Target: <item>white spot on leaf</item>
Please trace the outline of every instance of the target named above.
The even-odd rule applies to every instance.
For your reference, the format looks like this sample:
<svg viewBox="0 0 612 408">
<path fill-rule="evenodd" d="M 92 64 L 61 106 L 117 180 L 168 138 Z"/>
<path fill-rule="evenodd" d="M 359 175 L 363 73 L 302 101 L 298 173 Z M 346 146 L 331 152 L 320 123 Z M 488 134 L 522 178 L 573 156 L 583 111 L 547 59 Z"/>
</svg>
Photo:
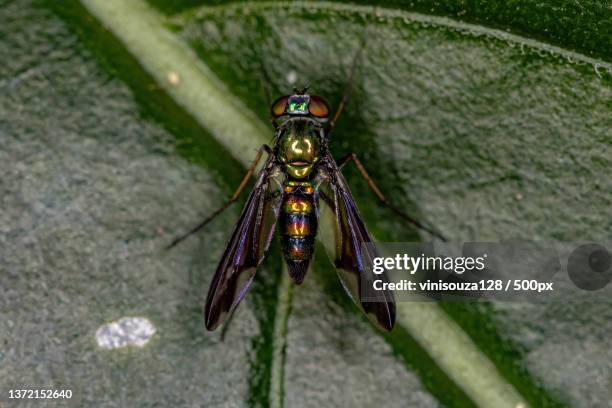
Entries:
<svg viewBox="0 0 612 408">
<path fill-rule="evenodd" d="M 288 72 L 286 78 L 287 82 L 292 85 L 296 82 L 297 78 L 297 75 L 295 71 L 292 70 Z"/>
<path fill-rule="evenodd" d="M 156 330 L 152 323 L 148 319 L 141 317 L 125 317 L 113 322 L 101 326 L 96 332 L 96 339 L 99 346 L 106 349 L 116 349 L 132 345 L 141 347 L 147 344 L 153 334 L 155 334 Z"/>
<path fill-rule="evenodd" d="M 180 76 L 177 72 L 171 71 L 167 73 L 167 77 L 168 81 L 171 85 L 178 85 L 180 82 Z"/>
</svg>

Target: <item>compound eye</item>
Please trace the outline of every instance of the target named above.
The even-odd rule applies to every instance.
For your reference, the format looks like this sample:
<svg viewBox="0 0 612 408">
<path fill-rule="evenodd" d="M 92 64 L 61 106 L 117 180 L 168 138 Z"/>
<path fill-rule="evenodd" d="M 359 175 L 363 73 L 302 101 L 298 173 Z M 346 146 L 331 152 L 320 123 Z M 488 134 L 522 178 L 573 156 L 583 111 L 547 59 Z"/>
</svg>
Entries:
<svg viewBox="0 0 612 408">
<path fill-rule="evenodd" d="M 316 117 L 321 118 L 328 118 L 330 109 L 326 101 L 322 97 L 314 95 L 311 95 L 310 99 L 309 110 L 310 114 Z"/>
<path fill-rule="evenodd" d="M 274 118 L 276 118 L 283 115 L 285 112 L 287 105 L 289 97 L 290 96 L 283 96 L 279 98 L 271 105 L 271 113 Z"/>
</svg>

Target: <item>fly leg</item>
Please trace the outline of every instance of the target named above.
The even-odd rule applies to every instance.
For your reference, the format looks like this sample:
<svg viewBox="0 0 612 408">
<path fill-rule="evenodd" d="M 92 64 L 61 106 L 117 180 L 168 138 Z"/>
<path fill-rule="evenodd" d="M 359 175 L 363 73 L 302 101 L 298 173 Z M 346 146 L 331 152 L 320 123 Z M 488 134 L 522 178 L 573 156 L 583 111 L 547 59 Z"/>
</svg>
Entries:
<svg viewBox="0 0 612 408">
<path fill-rule="evenodd" d="M 326 130 L 326 134 L 329 134 L 339 118 L 350 95 L 352 88 L 353 80 L 359 58 L 362 52 L 365 47 L 367 30 L 366 31 L 361 42 L 357 51 L 353 59 L 351 66 L 348 80 L 344 90 L 340 101 L 332 119 L 328 123 Z"/>
<path fill-rule="evenodd" d="M 200 230 L 236 201 L 252 176 L 262 156 L 264 151 L 269 155 L 273 153 L 270 147 L 264 144 L 258 150 L 256 156 L 240 184 L 229 200 L 218 209 L 188 232 L 176 238 L 168 245 L 166 249 L 170 249 L 187 238 Z"/>
<path fill-rule="evenodd" d="M 225 338 L 226 333 L 233 318 L 235 314 L 236 307 L 232 307 L 232 308 L 229 315 L 227 319 L 223 325 L 220 337 L 221 342 L 223 342 Z"/>
<path fill-rule="evenodd" d="M 337 164 L 340 169 L 349 162 L 354 162 L 358 170 L 370 188 L 380 200 L 385 205 L 403 219 L 413 225 L 422 230 L 423 230 L 445 242 L 447 241 L 445 237 L 431 228 L 424 225 L 390 203 L 379 189 L 377 185 L 368 173 L 363 165 L 355 153 L 351 153 L 337 161 Z"/>
<path fill-rule="evenodd" d="M 264 58 L 264 54 L 262 50 L 262 46 L 260 44 L 259 49 L 260 74 L 261 76 L 262 88 L 265 100 L 266 106 L 268 109 L 268 114 L 270 111 L 272 102 L 271 93 L 271 82 L 270 78 L 265 62 Z M 274 129 L 278 129 L 278 125 L 275 119 L 270 115 L 270 121 L 274 128 Z"/>
</svg>

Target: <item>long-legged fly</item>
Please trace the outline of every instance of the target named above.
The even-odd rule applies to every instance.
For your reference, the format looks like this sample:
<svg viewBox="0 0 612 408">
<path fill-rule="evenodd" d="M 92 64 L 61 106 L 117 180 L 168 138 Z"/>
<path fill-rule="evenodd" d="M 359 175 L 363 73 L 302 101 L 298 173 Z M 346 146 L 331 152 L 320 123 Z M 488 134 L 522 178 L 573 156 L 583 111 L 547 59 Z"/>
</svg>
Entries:
<svg viewBox="0 0 612 408">
<path fill-rule="evenodd" d="M 335 242 L 333 261 L 344 288 L 358 306 L 375 326 L 387 331 L 393 328 L 396 314 L 393 294 L 388 291 L 376 291 L 376 301 L 363 301 L 360 289 L 373 278 L 364 272 L 365 261 L 376 257 L 372 245 L 363 245 L 372 241 L 341 171 L 347 163 L 353 162 L 376 196 L 387 206 L 406 221 L 440 238 L 444 238 L 390 204 L 367 172 L 355 153 L 351 153 L 336 162 L 328 149 L 329 135 L 342 112 L 349 94 L 358 54 L 352 64 L 348 84 L 333 117 L 328 103 L 320 96 L 308 94 L 307 89 L 294 89 L 293 94 L 280 97 L 271 104 L 270 111 L 275 132 L 272 146 L 262 145 L 242 181 L 229 201 L 189 232 L 173 241 L 171 247 L 202 228 L 234 202 L 248 183 L 264 153 L 267 158 L 257 178 L 222 256 L 209 289 L 204 310 L 205 324 L 208 330 L 214 330 L 231 315 L 250 287 L 258 267 L 262 262 L 277 226 L 283 254 L 291 279 L 299 285 L 304 279 L 314 252 L 314 242 L 322 209 L 331 215 Z"/>
</svg>

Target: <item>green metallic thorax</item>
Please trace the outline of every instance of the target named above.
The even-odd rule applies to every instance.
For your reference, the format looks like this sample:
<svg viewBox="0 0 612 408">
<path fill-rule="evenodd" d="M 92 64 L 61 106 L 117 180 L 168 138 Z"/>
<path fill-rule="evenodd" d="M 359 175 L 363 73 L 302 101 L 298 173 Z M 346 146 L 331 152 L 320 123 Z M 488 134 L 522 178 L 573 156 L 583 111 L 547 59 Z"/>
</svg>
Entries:
<svg viewBox="0 0 612 408">
<path fill-rule="evenodd" d="M 285 165 L 287 174 L 293 179 L 303 179 L 308 178 L 312 171 L 315 163 L 320 159 L 320 143 L 315 129 L 307 122 L 296 121 L 287 127 L 280 136 L 278 154 L 280 159 Z"/>
</svg>

